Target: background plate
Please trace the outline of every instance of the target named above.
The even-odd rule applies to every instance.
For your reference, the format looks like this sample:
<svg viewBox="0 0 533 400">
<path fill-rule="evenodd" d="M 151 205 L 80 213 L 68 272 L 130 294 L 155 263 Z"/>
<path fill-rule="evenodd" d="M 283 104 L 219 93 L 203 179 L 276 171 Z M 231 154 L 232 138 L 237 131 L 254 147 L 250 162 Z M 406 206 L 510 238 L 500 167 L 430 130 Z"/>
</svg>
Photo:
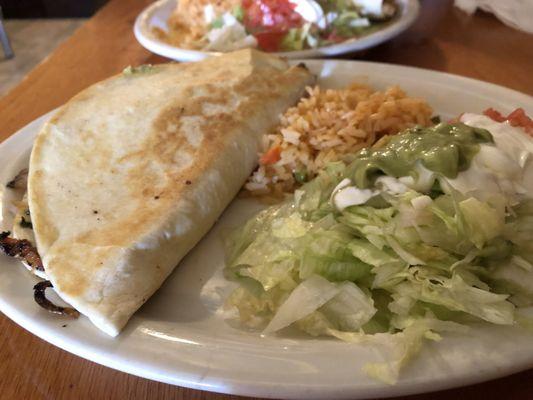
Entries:
<svg viewBox="0 0 533 400">
<path fill-rule="evenodd" d="M 474 327 L 469 335 L 449 334 L 439 343 L 426 343 L 421 353 L 404 371 L 397 385 L 389 386 L 368 378 L 359 370 L 366 362 L 382 360 L 386 353 L 378 347 L 347 344 L 331 339 L 317 339 L 305 337 L 262 337 L 258 334 L 241 330 L 226 321 L 222 308 L 223 301 L 233 286 L 222 278 L 223 258 L 221 234 L 242 222 L 259 207 L 251 201 L 235 200 L 208 235 L 194 248 L 156 294 L 135 314 L 121 335 L 114 339 L 97 330 L 86 318 L 70 321 L 47 313 L 34 304 L 32 297 L 33 278 L 19 263 L 0 255 L 0 310 L 21 326 L 45 340 L 68 351 L 106 366 L 151 379 L 191 388 L 244 395 L 309 399 L 316 398 L 363 398 L 399 395 L 436 390 L 483 381 L 533 367 L 533 336 L 515 328 L 480 325 Z M 382 64 L 331 60 L 306 62 L 310 69 L 319 75 L 321 85 L 327 87 L 341 87 L 355 80 L 380 88 L 399 83 L 410 95 L 424 97 L 443 118 L 453 117 L 464 111 L 479 112 L 490 106 L 506 113 L 520 106 L 529 111 L 533 110 L 533 99 L 526 95 L 494 85 L 461 77 L 419 69 Z M 26 163 L 33 138 L 49 115 L 45 115 L 27 126 L 0 145 L 0 157 L 3 167 L 0 173 L 0 183 L 5 183 Z"/>
<path fill-rule="evenodd" d="M 176 6 L 178 0 L 159 0 L 145 9 L 137 18 L 134 27 L 135 36 L 142 46 L 156 54 L 179 61 L 197 61 L 211 55 L 218 55 L 222 53 L 183 49 L 161 41 L 152 31 L 155 26 L 167 31 L 167 22 L 168 18 Z M 416 19 L 419 13 L 419 5 L 418 0 L 397 0 L 401 7 L 401 13 L 395 21 L 380 30 L 357 39 L 351 39 L 338 44 L 299 51 L 273 53 L 288 58 L 318 58 L 328 56 L 332 56 L 359 51 L 375 46 L 398 35 L 410 26 Z"/>
</svg>

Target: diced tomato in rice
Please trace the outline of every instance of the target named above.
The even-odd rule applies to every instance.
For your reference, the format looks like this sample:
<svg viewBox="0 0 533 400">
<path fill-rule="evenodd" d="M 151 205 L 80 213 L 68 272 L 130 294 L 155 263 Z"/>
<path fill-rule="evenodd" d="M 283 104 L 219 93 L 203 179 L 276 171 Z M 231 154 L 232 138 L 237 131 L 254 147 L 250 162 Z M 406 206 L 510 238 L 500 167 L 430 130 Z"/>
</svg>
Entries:
<svg viewBox="0 0 533 400">
<path fill-rule="evenodd" d="M 261 156 L 260 160 L 260 164 L 265 165 L 269 165 L 274 164 L 281 159 L 281 147 L 279 146 L 275 146 L 267 151 L 266 153 Z"/>
</svg>

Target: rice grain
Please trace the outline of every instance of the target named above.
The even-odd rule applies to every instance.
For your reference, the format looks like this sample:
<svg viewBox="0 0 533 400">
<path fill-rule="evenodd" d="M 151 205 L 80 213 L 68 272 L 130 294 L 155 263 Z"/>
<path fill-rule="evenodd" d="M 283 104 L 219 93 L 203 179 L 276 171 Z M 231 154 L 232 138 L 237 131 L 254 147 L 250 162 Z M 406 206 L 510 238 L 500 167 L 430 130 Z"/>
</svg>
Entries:
<svg viewBox="0 0 533 400">
<path fill-rule="evenodd" d="M 274 134 L 265 135 L 263 142 L 263 152 L 277 148 L 281 149 L 279 160 L 268 164 L 260 164 L 244 187 L 252 195 L 267 196 L 280 196 L 292 192 L 303 183 L 294 176 L 305 176 L 307 180 L 311 179 L 327 164 L 334 161 L 344 160 L 363 148 L 372 145 L 382 137 L 396 134 L 415 125 L 427 126 L 431 124 L 432 109 L 424 100 L 407 96 L 405 92 L 397 86 L 392 86 L 383 91 L 376 91 L 365 85 L 354 83 L 344 89 L 321 89 L 317 86 L 307 88 L 308 97 L 302 98 L 297 105 L 289 109 L 281 116 L 280 123 Z"/>
</svg>

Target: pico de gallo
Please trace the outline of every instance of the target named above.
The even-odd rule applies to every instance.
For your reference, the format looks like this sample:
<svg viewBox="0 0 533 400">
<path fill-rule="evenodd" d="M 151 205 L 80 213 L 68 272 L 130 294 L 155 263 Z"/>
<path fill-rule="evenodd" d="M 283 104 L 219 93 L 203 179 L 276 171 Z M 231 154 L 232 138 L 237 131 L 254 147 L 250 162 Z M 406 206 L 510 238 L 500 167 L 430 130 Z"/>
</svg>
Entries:
<svg viewBox="0 0 533 400">
<path fill-rule="evenodd" d="M 395 0 L 210 0 L 179 0 L 178 7 L 169 21 L 169 28 L 175 27 L 180 33 L 173 36 L 175 45 L 210 51 L 231 51 L 246 47 L 255 47 L 268 52 L 278 52 L 302 50 L 326 46 L 364 35 L 381 27 L 396 16 L 398 12 L 398 6 Z"/>
</svg>

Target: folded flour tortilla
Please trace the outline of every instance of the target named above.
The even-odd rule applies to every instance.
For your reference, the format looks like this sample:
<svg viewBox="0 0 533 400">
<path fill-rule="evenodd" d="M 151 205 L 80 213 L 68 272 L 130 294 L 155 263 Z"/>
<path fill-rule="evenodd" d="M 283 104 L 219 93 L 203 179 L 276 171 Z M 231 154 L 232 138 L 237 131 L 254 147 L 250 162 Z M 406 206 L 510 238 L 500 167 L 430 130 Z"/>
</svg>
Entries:
<svg viewBox="0 0 533 400">
<path fill-rule="evenodd" d="M 261 137 L 276 125 L 281 114 L 301 97 L 306 86 L 313 83 L 313 77 L 303 66 L 289 67 L 285 61 L 253 50 L 244 50 L 190 64 L 174 64 L 128 68 L 124 73 L 90 87 L 66 103 L 40 131 L 31 154 L 28 183 L 28 200 L 37 247 L 49 279 L 59 295 L 109 335 L 116 336 L 136 310 L 157 290 L 183 257 L 208 231 L 238 191 L 256 165 Z"/>
</svg>

